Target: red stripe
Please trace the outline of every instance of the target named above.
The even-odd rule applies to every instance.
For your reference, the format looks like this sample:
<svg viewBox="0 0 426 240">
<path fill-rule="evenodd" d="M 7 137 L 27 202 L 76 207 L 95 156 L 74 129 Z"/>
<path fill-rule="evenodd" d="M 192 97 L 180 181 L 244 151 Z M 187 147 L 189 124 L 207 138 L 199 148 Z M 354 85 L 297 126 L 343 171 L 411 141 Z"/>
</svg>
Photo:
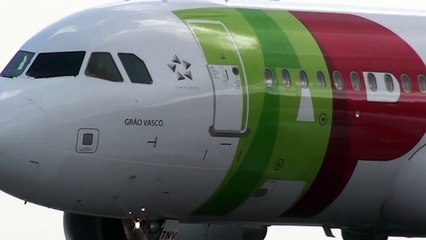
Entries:
<svg viewBox="0 0 426 240">
<path fill-rule="evenodd" d="M 417 81 L 417 75 L 426 72 L 425 66 L 416 52 L 402 39 L 394 33 L 379 24 L 357 16 L 345 14 L 311 13 L 304 12 L 292 12 L 307 28 L 316 40 L 323 54 L 330 73 L 338 69 L 343 75 L 345 87 L 344 91 L 333 90 L 333 122 L 329 144 L 323 165 L 315 181 L 307 193 L 288 211 L 281 217 L 311 217 L 319 213 L 332 203 L 344 189 L 350 179 L 359 160 L 380 161 L 387 161 L 395 159 L 410 151 L 424 134 L 426 129 L 426 111 L 419 111 L 422 102 L 426 97 L 418 92 Z M 399 103 L 379 103 L 367 102 L 362 73 L 364 71 L 391 73 L 398 78 L 403 72 L 411 77 L 413 93 L 408 94 L 402 93 Z M 360 92 L 353 92 L 349 77 L 351 71 L 357 72 L 361 78 L 362 88 Z M 356 111 L 360 112 L 360 119 L 355 118 Z"/>
</svg>

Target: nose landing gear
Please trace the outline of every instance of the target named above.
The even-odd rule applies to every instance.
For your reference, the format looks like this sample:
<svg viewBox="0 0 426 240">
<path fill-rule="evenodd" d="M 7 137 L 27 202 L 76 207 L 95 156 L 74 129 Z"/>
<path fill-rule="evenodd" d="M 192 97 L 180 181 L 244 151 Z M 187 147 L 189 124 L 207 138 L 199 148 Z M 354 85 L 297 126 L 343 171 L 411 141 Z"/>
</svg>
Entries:
<svg viewBox="0 0 426 240">
<path fill-rule="evenodd" d="M 123 223 L 125 233 L 128 240 L 159 240 L 163 228 L 164 222 L 162 221 L 142 221 L 139 219 L 127 219 L 129 220 L 124 220 Z"/>
</svg>

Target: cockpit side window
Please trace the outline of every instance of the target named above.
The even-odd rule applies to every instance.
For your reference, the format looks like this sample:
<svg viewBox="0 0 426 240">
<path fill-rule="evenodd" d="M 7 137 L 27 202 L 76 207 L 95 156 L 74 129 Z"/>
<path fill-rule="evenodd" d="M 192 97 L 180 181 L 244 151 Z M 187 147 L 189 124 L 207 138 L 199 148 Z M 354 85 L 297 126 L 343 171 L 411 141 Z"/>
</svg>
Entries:
<svg viewBox="0 0 426 240">
<path fill-rule="evenodd" d="M 77 52 L 64 52 L 44 53 L 40 53 L 36 58 L 26 74 L 31 77 L 38 78 L 48 78 L 59 77 L 76 76 L 79 74 L 83 60 L 85 55 L 85 51 L 79 51 Z"/>
<path fill-rule="evenodd" d="M 97 53 L 92 53 L 85 73 L 88 76 L 102 79 L 115 82 L 120 82 L 124 81 L 110 53 L 102 52 L 95 52 Z"/>
<path fill-rule="evenodd" d="M 136 83 L 147 84 L 151 84 L 154 82 L 153 81 L 147 68 L 145 64 L 140 58 L 133 54 L 129 53 L 119 53 L 118 55 L 131 81 L 131 82 Z"/>
<path fill-rule="evenodd" d="M 10 78 L 12 78 L 20 76 L 24 71 L 28 65 L 31 61 L 35 54 L 35 53 L 23 51 L 18 51 L 12 59 L 1 73 L 0 76 Z"/>
</svg>

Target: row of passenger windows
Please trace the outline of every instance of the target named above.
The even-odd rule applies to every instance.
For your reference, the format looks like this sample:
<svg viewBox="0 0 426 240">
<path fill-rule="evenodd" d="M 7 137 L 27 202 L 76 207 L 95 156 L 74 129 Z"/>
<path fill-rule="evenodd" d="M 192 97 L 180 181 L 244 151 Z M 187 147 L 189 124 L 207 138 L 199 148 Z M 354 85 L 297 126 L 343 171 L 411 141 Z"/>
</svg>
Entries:
<svg viewBox="0 0 426 240">
<path fill-rule="evenodd" d="M 36 58 L 26 73 L 27 76 L 35 78 L 46 78 L 74 76 L 79 75 L 86 53 L 83 51 L 75 52 L 40 53 Z M 96 52 L 91 54 L 85 72 L 87 76 L 115 82 L 123 82 L 122 76 L 111 54 L 107 52 Z M 153 82 L 145 63 L 138 57 L 134 54 L 130 53 L 118 53 L 118 57 L 132 83 L 152 84 Z M 2 72 L 0 76 L 11 78 L 20 76 L 31 61 L 35 54 L 30 52 L 19 51 Z"/>
<path fill-rule="evenodd" d="M 282 83 L 285 88 L 290 88 L 292 85 L 292 79 L 290 74 L 288 70 L 284 69 L 281 72 L 281 77 Z M 265 76 L 265 83 L 267 87 L 272 87 L 278 84 L 277 83 L 274 79 L 272 72 L 270 69 L 265 69 L 264 78 Z M 302 71 L 299 72 L 298 78 L 299 82 L 298 83 L 301 88 L 308 88 L 309 86 L 309 80 L 308 76 L 306 72 L 302 70 Z M 317 86 L 321 88 L 325 88 L 326 86 L 326 81 L 323 72 L 319 71 L 318 70 L 316 77 L 317 82 Z"/>
<path fill-rule="evenodd" d="M 333 85 L 336 90 L 344 90 L 345 86 L 341 72 L 335 70 L 332 75 Z M 309 87 L 310 83 L 307 73 L 301 69 L 298 74 L 297 83 L 300 87 L 305 89 Z M 351 72 L 349 77 L 350 77 L 351 86 L 353 90 L 357 91 L 361 91 L 361 83 L 360 76 L 355 72 Z M 281 69 L 281 77 L 282 85 L 286 88 L 290 88 L 292 85 L 292 79 L 291 75 L 287 69 Z M 374 73 L 367 73 L 367 81 L 368 87 L 370 91 L 375 92 L 378 90 L 377 77 Z M 406 73 L 400 76 L 401 88 L 406 93 L 411 93 L 411 82 L 409 77 Z M 274 78 L 271 70 L 266 68 L 264 73 L 265 83 L 266 87 L 272 87 L 278 84 Z M 391 74 L 384 74 L 383 78 L 385 85 L 387 91 L 391 93 L 395 91 L 394 81 Z M 316 86 L 320 88 L 326 88 L 326 81 L 324 73 L 321 71 L 316 72 Z M 426 93 L 426 77 L 423 75 L 418 75 L 417 78 L 419 88 L 422 93 Z"/>
</svg>

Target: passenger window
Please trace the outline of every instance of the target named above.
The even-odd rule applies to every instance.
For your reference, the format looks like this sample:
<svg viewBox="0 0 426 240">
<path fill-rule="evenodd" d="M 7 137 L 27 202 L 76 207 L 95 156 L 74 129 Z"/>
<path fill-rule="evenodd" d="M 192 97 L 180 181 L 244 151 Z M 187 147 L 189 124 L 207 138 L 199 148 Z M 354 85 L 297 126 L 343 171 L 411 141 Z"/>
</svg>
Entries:
<svg viewBox="0 0 426 240">
<path fill-rule="evenodd" d="M 419 75 L 418 78 L 419 88 L 422 93 L 426 93 L 426 79 L 424 75 Z"/>
<path fill-rule="evenodd" d="M 119 53 L 118 55 L 131 81 L 131 82 L 136 83 L 147 84 L 151 84 L 154 82 L 153 81 L 145 64 L 140 58 L 133 54 L 125 53 Z"/>
<path fill-rule="evenodd" d="M 92 53 L 85 73 L 88 76 L 107 80 L 115 82 L 122 82 L 123 80 L 121 75 L 110 53 L 104 53 L 98 52 L 100 53 Z"/>
<path fill-rule="evenodd" d="M 338 71 L 334 71 L 333 74 L 334 85 L 337 90 L 343 90 L 344 86 L 344 85 L 341 73 Z"/>
<path fill-rule="evenodd" d="M 20 51 L 16 53 L 16 54 L 1 73 L 0 75 L 3 77 L 12 78 L 20 76 L 26 68 L 31 61 L 35 54 L 31 52 L 21 51 Z"/>
<path fill-rule="evenodd" d="M 305 71 L 301 70 L 303 71 L 300 71 L 299 75 L 300 81 L 300 87 L 305 89 L 309 87 L 308 78 L 308 77 Z"/>
<path fill-rule="evenodd" d="M 373 73 L 369 73 L 367 76 L 367 77 L 369 88 L 372 92 L 376 92 L 377 90 L 377 83 L 375 75 Z"/>
<path fill-rule="evenodd" d="M 392 76 L 389 74 L 385 74 L 384 79 L 385 77 L 384 81 L 385 79 L 385 85 L 388 92 L 393 92 L 394 90 L 394 85 Z"/>
<path fill-rule="evenodd" d="M 318 85 L 320 88 L 324 88 L 326 87 L 326 83 L 324 75 L 321 71 L 318 71 L 317 74 L 317 81 Z"/>
<path fill-rule="evenodd" d="M 361 88 L 359 75 L 355 72 L 351 72 L 351 74 L 350 75 L 352 88 L 356 91 L 359 91 Z"/>
<path fill-rule="evenodd" d="M 401 78 L 402 88 L 404 92 L 409 93 L 411 92 L 411 88 L 410 77 L 409 79 L 408 75 L 404 74 L 400 76 L 402 77 Z"/>
<path fill-rule="evenodd" d="M 269 69 L 265 69 L 264 74 L 265 81 L 265 85 L 268 87 L 272 87 L 274 84 L 273 76 L 271 70 Z"/>
<path fill-rule="evenodd" d="M 289 73 L 288 70 L 283 69 L 281 73 L 282 75 L 283 84 L 285 88 L 290 88 L 291 86 L 291 78 Z"/>
<path fill-rule="evenodd" d="M 81 67 L 85 54 L 85 52 L 81 51 L 79 52 L 66 52 L 44 53 L 40 53 L 36 58 L 26 74 L 31 77 L 38 78 L 50 78 L 57 77 L 76 76 L 79 74 Z"/>
</svg>

